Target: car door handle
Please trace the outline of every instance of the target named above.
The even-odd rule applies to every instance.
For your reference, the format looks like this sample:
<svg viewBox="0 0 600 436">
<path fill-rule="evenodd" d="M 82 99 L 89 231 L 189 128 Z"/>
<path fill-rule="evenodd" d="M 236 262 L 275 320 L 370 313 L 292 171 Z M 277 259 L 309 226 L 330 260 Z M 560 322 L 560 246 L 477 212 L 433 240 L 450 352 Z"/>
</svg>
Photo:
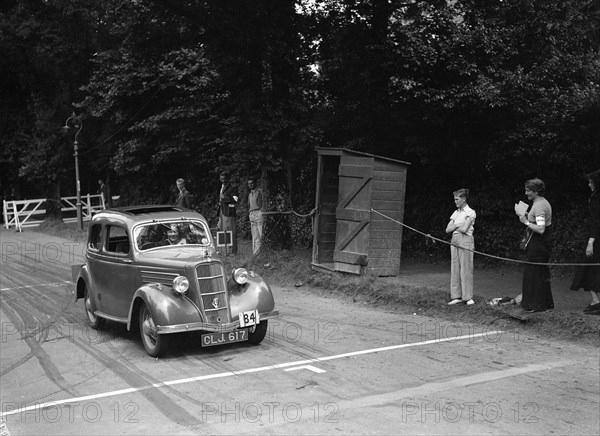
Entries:
<svg viewBox="0 0 600 436">
<path fill-rule="evenodd" d="M 132 263 L 132 259 L 131 259 L 126 258 L 121 260 L 125 263 Z"/>
</svg>

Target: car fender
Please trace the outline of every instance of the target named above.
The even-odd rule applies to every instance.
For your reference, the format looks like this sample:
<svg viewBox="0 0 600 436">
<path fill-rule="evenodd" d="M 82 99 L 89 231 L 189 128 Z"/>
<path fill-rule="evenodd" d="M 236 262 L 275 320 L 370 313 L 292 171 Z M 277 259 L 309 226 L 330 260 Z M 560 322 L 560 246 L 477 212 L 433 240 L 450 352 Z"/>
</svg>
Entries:
<svg viewBox="0 0 600 436">
<path fill-rule="evenodd" d="M 90 283 L 89 272 L 88 268 L 86 264 L 80 264 L 71 266 L 72 279 L 75 286 L 73 291 L 75 303 L 80 298 L 84 298 L 84 287 L 90 288 Z"/>
<path fill-rule="evenodd" d="M 259 313 L 268 313 L 274 310 L 275 304 L 272 292 L 268 284 L 264 281 L 260 275 L 254 273 L 254 276 L 248 276 L 248 281 L 243 286 L 236 283 L 230 278 L 228 285 L 230 293 L 230 305 L 231 315 L 233 319 L 237 319 L 239 313 L 256 309 Z"/>
<path fill-rule="evenodd" d="M 195 323 L 204 321 L 200 312 L 196 305 L 191 302 L 186 296 L 175 294 L 170 286 L 162 285 L 158 283 L 151 283 L 144 285 L 137 289 L 134 295 L 130 306 L 127 327 L 130 330 L 137 327 L 139 310 L 142 303 L 148 307 L 152 315 L 154 322 L 157 326 L 164 326 L 189 323 Z"/>
</svg>

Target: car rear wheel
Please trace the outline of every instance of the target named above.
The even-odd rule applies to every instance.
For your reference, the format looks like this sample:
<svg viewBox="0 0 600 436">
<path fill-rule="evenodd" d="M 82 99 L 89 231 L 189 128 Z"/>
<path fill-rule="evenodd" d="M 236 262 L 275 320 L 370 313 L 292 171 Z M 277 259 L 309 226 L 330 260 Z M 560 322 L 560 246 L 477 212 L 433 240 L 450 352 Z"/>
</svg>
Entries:
<svg viewBox="0 0 600 436">
<path fill-rule="evenodd" d="M 84 306 L 89 326 L 90 325 L 94 329 L 100 329 L 104 323 L 104 319 L 95 315 L 95 307 L 88 290 L 87 287 L 84 287 Z"/>
<path fill-rule="evenodd" d="M 259 345 L 265 337 L 267 332 L 268 320 L 263 320 L 259 324 L 255 326 L 254 331 L 251 330 L 249 331 L 248 342 L 253 345 Z"/>
<path fill-rule="evenodd" d="M 164 354 L 168 348 L 169 340 L 168 336 L 158 334 L 155 323 L 152 317 L 152 315 L 146 304 L 142 304 L 139 313 L 139 321 L 140 333 L 143 344 L 148 354 L 153 357 L 158 357 Z"/>
</svg>

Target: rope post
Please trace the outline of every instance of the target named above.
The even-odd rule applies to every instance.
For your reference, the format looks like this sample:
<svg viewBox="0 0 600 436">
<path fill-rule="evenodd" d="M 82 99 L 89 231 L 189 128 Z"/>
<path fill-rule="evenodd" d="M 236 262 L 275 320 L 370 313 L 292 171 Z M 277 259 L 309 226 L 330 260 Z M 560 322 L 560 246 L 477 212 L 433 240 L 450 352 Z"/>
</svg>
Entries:
<svg viewBox="0 0 600 436">
<path fill-rule="evenodd" d="M 225 247 L 225 254 L 227 255 L 232 252 L 233 242 L 233 238 L 232 231 L 217 231 L 217 244 L 216 242 L 217 247 Z"/>
</svg>

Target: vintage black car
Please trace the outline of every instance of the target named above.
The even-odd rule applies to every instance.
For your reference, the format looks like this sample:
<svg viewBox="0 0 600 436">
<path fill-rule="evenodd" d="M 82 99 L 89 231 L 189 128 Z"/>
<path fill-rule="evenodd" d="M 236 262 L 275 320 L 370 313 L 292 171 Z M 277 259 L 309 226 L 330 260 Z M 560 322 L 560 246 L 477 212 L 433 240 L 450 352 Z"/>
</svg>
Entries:
<svg viewBox="0 0 600 436">
<path fill-rule="evenodd" d="M 268 319 L 278 314 L 271 289 L 259 275 L 244 268 L 234 268 L 228 278 L 223 264 L 218 255 L 208 224 L 202 215 L 186 209 L 172 206 L 136 206 L 105 210 L 95 215 L 90 224 L 84 265 L 73 265 L 73 273 L 75 301 L 83 298 L 88 322 L 95 329 L 101 328 L 106 319 L 125 324 L 129 330 L 139 328 L 143 344 L 148 354 L 154 357 L 164 354 L 168 347 L 170 334 L 184 332 L 201 331 L 201 345 L 208 346 L 245 341 L 258 345 L 264 338 L 267 331 Z"/>
</svg>

